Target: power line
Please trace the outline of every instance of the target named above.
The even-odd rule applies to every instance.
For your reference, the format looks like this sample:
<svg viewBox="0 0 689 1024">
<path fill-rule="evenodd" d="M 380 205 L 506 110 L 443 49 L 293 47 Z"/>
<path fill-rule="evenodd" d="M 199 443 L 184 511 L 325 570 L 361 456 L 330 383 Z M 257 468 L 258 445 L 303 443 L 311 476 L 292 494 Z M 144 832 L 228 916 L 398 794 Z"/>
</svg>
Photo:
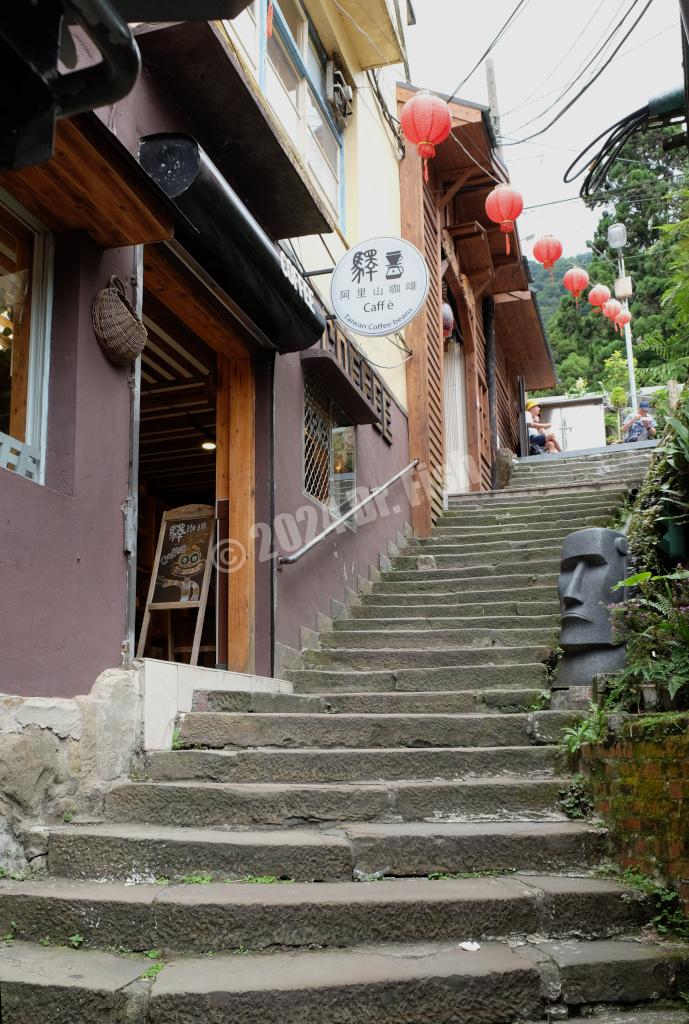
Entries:
<svg viewBox="0 0 689 1024">
<path fill-rule="evenodd" d="M 451 94 L 448 102 L 452 102 L 460 90 L 472 76 L 507 31 L 522 10 L 532 0 L 519 0 L 516 6 L 491 42 L 470 71 L 456 87 Z"/>
<path fill-rule="evenodd" d="M 519 142 L 525 142 L 535 138 L 543 134 L 555 125 L 578 101 L 591 87 L 594 83 L 603 73 L 612 61 L 610 56 L 598 70 L 579 91 L 546 126 L 538 131 L 533 133 L 524 140 L 519 140 Z M 639 15 L 620 42 L 620 45 L 626 41 L 643 18 L 653 2 L 653 0 L 647 0 L 647 2 Z M 630 12 L 628 11 L 624 21 Z M 639 0 L 634 0 L 635 4 Z M 518 143 L 510 143 L 513 145 Z"/>
<path fill-rule="evenodd" d="M 595 63 L 614 39 L 640 0 L 633 0 L 626 11 L 608 34 L 608 29 L 620 12 L 627 0 L 622 0 L 611 20 L 602 33 L 605 37 L 601 43 L 599 39 L 593 48 L 595 52 L 590 51 L 584 59 L 585 63 L 578 68 L 553 101 L 539 114 L 529 118 L 513 130 L 513 133 L 517 133 L 531 124 L 546 116 L 572 90 L 585 74 Z M 595 66 L 591 74 L 595 74 L 596 70 Z"/>
<path fill-rule="evenodd" d="M 599 5 L 584 26 L 579 34 L 555 67 L 551 71 L 532 91 L 523 101 L 501 115 L 505 117 L 527 105 L 529 100 L 545 85 L 562 66 L 593 21 L 607 0 L 600 0 Z M 534 102 L 543 97 L 538 96 Z"/>
</svg>

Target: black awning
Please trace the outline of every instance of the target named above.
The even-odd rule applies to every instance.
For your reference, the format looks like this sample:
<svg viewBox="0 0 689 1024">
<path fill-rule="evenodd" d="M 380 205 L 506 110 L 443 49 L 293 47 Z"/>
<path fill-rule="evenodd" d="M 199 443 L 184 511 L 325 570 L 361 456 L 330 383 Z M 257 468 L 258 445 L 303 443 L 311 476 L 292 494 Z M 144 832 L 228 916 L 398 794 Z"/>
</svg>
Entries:
<svg viewBox="0 0 689 1024">
<path fill-rule="evenodd" d="M 175 235 L 201 263 L 208 264 L 218 282 L 273 342 L 280 353 L 308 349 L 323 336 L 326 326 L 325 318 L 311 288 L 285 256 L 271 241 L 196 141 L 188 135 L 177 133 L 162 133 L 142 138 L 140 145 L 140 162 L 152 179 L 172 200 L 184 219 Z"/>
</svg>

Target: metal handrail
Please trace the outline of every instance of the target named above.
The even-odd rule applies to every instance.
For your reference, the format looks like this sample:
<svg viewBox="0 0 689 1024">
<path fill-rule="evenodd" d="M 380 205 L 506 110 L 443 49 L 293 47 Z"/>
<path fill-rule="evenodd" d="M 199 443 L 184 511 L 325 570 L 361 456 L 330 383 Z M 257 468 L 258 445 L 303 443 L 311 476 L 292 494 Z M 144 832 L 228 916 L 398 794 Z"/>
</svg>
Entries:
<svg viewBox="0 0 689 1024">
<path fill-rule="evenodd" d="M 296 563 L 301 557 L 316 546 L 324 539 L 346 522 L 408 472 L 418 466 L 419 460 L 415 459 L 386 482 L 375 489 L 344 515 L 332 523 L 323 531 L 291 555 L 279 555 L 277 562 L 279 570 L 283 565 Z"/>
</svg>

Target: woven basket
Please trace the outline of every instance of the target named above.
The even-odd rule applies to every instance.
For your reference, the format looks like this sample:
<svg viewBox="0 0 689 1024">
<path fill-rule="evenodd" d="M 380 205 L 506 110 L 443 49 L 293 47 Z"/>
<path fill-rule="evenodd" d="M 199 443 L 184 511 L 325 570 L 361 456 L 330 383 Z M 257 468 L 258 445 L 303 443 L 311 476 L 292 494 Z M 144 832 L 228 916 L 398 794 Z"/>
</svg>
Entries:
<svg viewBox="0 0 689 1024">
<path fill-rule="evenodd" d="M 97 295 L 92 308 L 92 318 L 94 331 L 101 349 L 108 360 L 116 366 L 126 366 L 139 356 L 143 350 L 147 339 L 147 331 L 128 300 L 123 282 L 116 276 L 112 276 L 107 288 L 102 289 Z"/>
</svg>

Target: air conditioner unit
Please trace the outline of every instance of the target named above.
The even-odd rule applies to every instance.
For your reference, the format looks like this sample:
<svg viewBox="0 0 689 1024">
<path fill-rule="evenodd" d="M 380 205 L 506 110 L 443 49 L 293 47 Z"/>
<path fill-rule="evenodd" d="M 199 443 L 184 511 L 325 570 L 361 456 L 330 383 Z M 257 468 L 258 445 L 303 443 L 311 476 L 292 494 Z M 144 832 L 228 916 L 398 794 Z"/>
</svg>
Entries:
<svg viewBox="0 0 689 1024">
<path fill-rule="evenodd" d="M 344 75 L 336 66 L 333 60 L 327 62 L 326 75 L 326 96 L 336 121 L 340 128 L 344 129 L 347 125 L 353 111 L 353 89 L 346 81 Z"/>
</svg>

